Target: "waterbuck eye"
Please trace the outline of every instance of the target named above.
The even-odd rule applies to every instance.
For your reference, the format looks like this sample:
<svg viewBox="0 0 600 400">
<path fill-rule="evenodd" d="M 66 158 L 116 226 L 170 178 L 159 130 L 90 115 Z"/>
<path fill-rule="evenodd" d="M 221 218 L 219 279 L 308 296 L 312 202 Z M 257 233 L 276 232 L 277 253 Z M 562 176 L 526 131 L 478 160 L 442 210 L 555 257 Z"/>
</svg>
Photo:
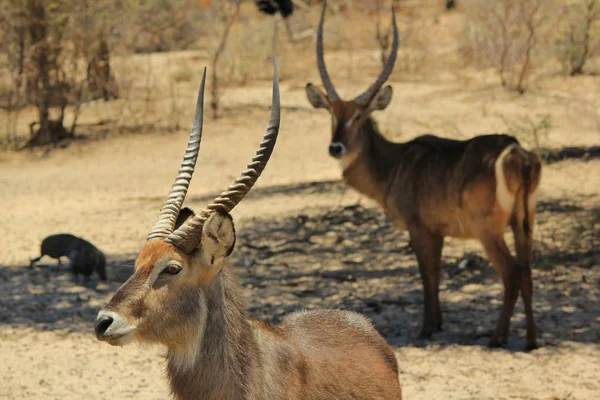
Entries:
<svg viewBox="0 0 600 400">
<path fill-rule="evenodd" d="M 160 274 L 162 275 L 163 274 L 175 275 L 179 273 L 182 269 L 180 266 L 174 264 L 170 264 L 162 270 Z"/>
<path fill-rule="evenodd" d="M 361 115 L 360 113 L 357 113 L 355 117 L 354 116 L 354 121 L 356 121 L 360 119 Z"/>
</svg>

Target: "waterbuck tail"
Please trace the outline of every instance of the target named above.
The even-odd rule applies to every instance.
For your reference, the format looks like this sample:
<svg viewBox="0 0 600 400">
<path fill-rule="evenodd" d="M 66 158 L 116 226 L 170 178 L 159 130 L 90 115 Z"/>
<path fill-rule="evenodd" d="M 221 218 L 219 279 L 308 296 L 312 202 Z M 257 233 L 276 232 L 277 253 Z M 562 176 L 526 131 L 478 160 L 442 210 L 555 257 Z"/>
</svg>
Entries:
<svg viewBox="0 0 600 400">
<path fill-rule="evenodd" d="M 522 176 L 524 185 L 523 190 L 523 197 L 524 217 L 522 223 L 523 230 L 526 237 L 529 237 L 531 229 L 530 230 L 529 213 L 529 200 L 530 194 L 531 178 L 532 166 L 529 160 L 524 162 L 522 169 Z"/>
</svg>

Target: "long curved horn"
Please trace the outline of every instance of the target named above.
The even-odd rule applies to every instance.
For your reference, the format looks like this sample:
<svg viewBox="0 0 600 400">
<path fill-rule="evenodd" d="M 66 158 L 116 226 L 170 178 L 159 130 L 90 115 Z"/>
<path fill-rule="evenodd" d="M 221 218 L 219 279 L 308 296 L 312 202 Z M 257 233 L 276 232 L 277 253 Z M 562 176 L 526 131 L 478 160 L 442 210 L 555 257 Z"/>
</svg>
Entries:
<svg viewBox="0 0 600 400">
<path fill-rule="evenodd" d="M 202 211 L 184 224 L 168 236 L 165 241 L 175 246 L 189 255 L 200 243 L 202 227 L 212 212 L 229 213 L 246 195 L 257 181 L 265 167 L 273 151 L 279 131 L 280 121 L 280 102 L 278 81 L 277 64 L 275 60 L 273 83 L 273 89 L 270 121 L 260 146 L 252 160 L 238 178 L 227 189 Z"/>
<path fill-rule="evenodd" d="M 363 93 L 355 98 L 354 101 L 364 106 L 369 104 L 388 78 L 393 70 L 397 54 L 399 43 L 399 36 L 397 27 L 394 7 L 392 6 L 393 41 L 390 55 L 382 72 L 375 82 Z"/>
<path fill-rule="evenodd" d="M 173 232 L 174 226 L 187 193 L 194 170 L 199 152 L 202 134 L 203 118 L 204 91 L 206 75 L 206 68 L 205 66 L 197 100 L 194 120 L 188 143 L 188 145 L 179 170 L 169 194 L 160 211 L 157 219 L 151 231 L 147 237 L 147 240 L 159 238 L 165 238 Z"/>
<path fill-rule="evenodd" d="M 336 101 L 340 99 L 332 83 L 327 71 L 324 60 L 323 35 L 323 29 L 325 14 L 327 6 L 327 1 L 325 0 L 323 3 L 323 7 L 318 28 L 317 37 L 316 48 L 316 52 L 318 68 L 321 78 L 323 84 L 325 88 L 330 101 Z"/>
</svg>

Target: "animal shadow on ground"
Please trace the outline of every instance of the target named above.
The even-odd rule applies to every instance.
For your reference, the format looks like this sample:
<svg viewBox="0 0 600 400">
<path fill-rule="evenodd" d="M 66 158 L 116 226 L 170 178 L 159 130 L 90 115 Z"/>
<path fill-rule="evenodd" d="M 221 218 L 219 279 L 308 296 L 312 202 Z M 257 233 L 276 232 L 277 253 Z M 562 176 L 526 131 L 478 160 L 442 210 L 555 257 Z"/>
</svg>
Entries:
<svg viewBox="0 0 600 400">
<path fill-rule="evenodd" d="M 237 268 L 249 291 L 251 314 L 267 320 L 280 321 L 285 314 L 294 310 L 326 307 L 350 309 L 370 316 L 379 331 L 393 344 L 426 345 L 430 342 L 416 339 L 421 323 L 423 305 L 421 284 L 417 264 L 406 233 L 397 232 L 381 211 L 355 205 L 336 210 L 296 216 L 277 221 L 258 219 L 246 224 L 240 231 Z M 599 270 L 600 252 L 596 247 L 599 241 L 600 209 L 585 209 L 574 201 L 539 202 L 538 209 L 534 255 L 535 308 L 541 344 L 550 345 L 565 340 L 596 343 L 600 337 L 597 314 L 600 304 Z M 502 284 L 494 269 L 487 261 L 479 244 L 473 241 L 466 246 L 463 240 L 447 240 L 444 250 L 441 293 L 444 318 L 444 332 L 433 337 L 438 344 L 485 344 L 496 322 L 502 298 Z M 511 348 L 524 348 L 525 321 L 520 303 L 515 310 L 509 343 Z"/>
<path fill-rule="evenodd" d="M 241 279 L 248 302 L 249 316 L 277 323 L 289 312 L 323 307 L 348 309 L 363 313 L 370 317 L 378 330 L 393 344 L 424 346 L 430 343 L 416 339 L 421 324 L 423 301 L 418 267 L 406 234 L 396 231 L 381 210 L 354 205 L 332 210 L 312 209 L 302 214 L 273 219 L 249 219 L 239 223 L 237 247 L 231 264 Z M 539 202 L 535 235 L 533 272 L 535 289 L 535 316 L 542 345 L 548 346 L 564 341 L 596 343 L 600 340 L 598 313 L 600 306 L 600 254 L 599 245 L 600 209 L 583 208 L 578 200 Z M 131 272 L 132 257 L 109 257 L 107 268 L 110 282 L 98 284 L 97 288 L 74 285 L 66 268 L 63 273 L 45 269 L 0 267 L 0 325 L 33 327 L 38 330 L 56 330 L 92 332 L 92 323 L 98 311 Z M 496 322 L 502 297 L 502 285 L 494 270 L 488 263 L 479 244 L 447 239 L 444 249 L 441 294 L 445 331 L 434 336 L 434 342 L 440 345 L 453 344 L 484 345 Z M 512 321 L 509 349 L 523 349 L 525 325 L 522 304 L 518 302 Z M 321 190 L 323 185 L 299 185 L 296 193 L 308 190 Z"/>
</svg>

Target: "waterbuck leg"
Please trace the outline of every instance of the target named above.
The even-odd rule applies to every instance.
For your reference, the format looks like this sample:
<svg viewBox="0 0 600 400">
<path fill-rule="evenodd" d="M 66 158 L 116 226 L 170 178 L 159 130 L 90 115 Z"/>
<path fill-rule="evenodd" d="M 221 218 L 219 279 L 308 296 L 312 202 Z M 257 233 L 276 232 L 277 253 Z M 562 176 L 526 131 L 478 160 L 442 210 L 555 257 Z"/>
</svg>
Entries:
<svg viewBox="0 0 600 400">
<path fill-rule="evenodd" d="M 433 333 L 441 331 L 442 325 L 442 316 L 439 298 L 439 291 L 441 260 L 441 255 L 443 244 L 443 236 L 432 233 L 421 227 L 414 227 L 409 230 L 412 245 L 416 255 L 423 286 L 424 296 L 424 305 L 423 324 L 419 338 L 430 338 Z"/>
<path fill-rule="evenodd" d="M 532 350 L 537 348 L 537 337 L 535 324 L 533 314 L 532 300 L 533 294 L 533 286 L 531 272 L 531 254 L 533 241 L 531 229 L 527 235 L 523 228 L 520 218 L 513 218 L 511 221 L 511 227 L 514 235 L 517 260 L 517 267 L 520 273 L 520 286 L 521 296 L 523 300 L 526 319 L 526 340 L 527 338 L 526 350 Z M 531 220 L 534 217 L 530 216 Z"/>
<path fill-rule="evenodd" d="M 487 237 L 482 239 L 482 243 L 487 253 L 492 264 L 502 279 L 504 287 L 504 297 L 499 319 L 497 323 L 496 329 L 488 345 L 494 347 L 505 345 L 507 341 L 510 321 L 519 292 L 519 288 L 520 274 L 515 262 L 501 234 L 497 236 Z"/>
</svg>

